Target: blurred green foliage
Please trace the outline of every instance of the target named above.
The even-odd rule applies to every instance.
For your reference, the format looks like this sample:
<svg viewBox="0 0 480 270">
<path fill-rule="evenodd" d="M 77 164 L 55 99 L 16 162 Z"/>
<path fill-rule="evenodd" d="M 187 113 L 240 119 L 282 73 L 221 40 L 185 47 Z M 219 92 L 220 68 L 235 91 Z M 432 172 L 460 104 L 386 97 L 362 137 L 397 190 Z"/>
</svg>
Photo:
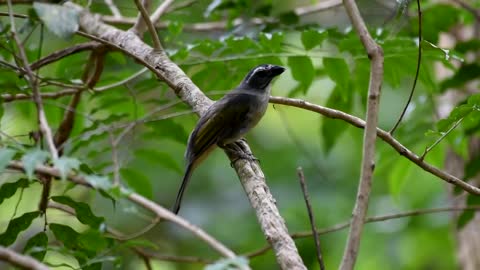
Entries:
<svg viewBox="0 0 480 270">
<path fill-rule="evenodd" d="M 135 239 L 124 241 L 114 240 L 105 227 L 112 228 L 126 236 L 134 235 L 149 225 L 155 217 L 122 198 L 126 193 L 111 183 L 116 176 L 129 188 L 169 208 L 173 203 L 183 172 L 183 154 L 188 136 L 197 119 L 187 106 L 179 102 L 167 85 L 146 71 L 122 85 L 115 85 L 143 68 L 134 60 L 119 52 L 111 52 L 105 57 L 104 69 L 95 91 L 85 92 L 75 112 L 75 124 L 72 134 L 62 146 L 64 156 L 53 163 L 42 142 L 37 146 L 28 134 L 38 129 L 35 104 L 28 100 L 1 103 L 0 184 L 0 244 L 13 246 L 59 269 L 140 269 L 144 262 L 130 247 L 146 248 L 163 255 L 193 256 L 215 261 L 219 256 L 190 233 L 171 224 L 161 223 Z M 289 70 L 273 84 L 273 95 L 296 97 L 362 117 L 365 113 L 370 63 L 363 47 L 351 27 L 345 26 L 345 16 L 337 16 L 338 8 L 307 16 L 293 14 L 294 1 L 199 0 L 168 13 L 160 19 L 168 25 L 158 32 L 169 55 L 206 94 L 215 99 L 236 86 L 253 66 L 263 63 L 284 65 Z M 359 1 L 374 38 L 384 48 L 385 66 L 379 122 L 380 127 L 387 130 L 395 123 L 408 97 L 416 70 L 418 46 L 422 46 L 423 53 L 417 89 L 406 115 L 394 137 L 419 155 L 447 131 L 449 135 L 425 157 L 427 162 L 442 169 L 446 149 L 450 147 L 465 158 L 468 149 L 467 140 L 478 132 L 480 100 L 478 93 L 461 101 L 445 119 L 437 120 L 437 98 L 448 89 L 462 87 L 478 77 L 478 64 L 462 60 L 470 53 L 478 49 L 479 39 L 463 41 L 453 48 L 440 48 L 438 44 L 441 33 L 459 25 L 468 26 L 474 23 L 471 13 L 451 5 L 423 1 L 423 41 L 418 43 L 418 19 L 414 5 L 403 11 L 406 0 L 393 7 L 391 1 L 383 1 L 385 10 L 373 7 L 366 1 Z M 267 181 L 290 232 L 308 231 L 310 227 L 296 172 L 298 165 L 304 169 L 318 227 L 326 228 L 349 219 L 354 202 L 359 175 L 363 131 L 337 119 L 330 119 L 303 110 L 277 105 L 271 107 L 262 122 L 247 138 L 264 171 Z M 181 215 L 204 229 L 241 256 L 264 246 L 266 242 L 241 186 L 223 153 L 218 150 L 198 168 L 186 193 Z M 449 212 L 377 222 L 366 225 L 356 269 L 452 269 L 456 267 L 455 248 Z M 380 215 L 415 209 L 445 206 L 450 203 L 444 183 L 405 159 L 383 142 L 378 142 L 375 174 L 369 215 Z M 29 14 L 28 18 L 14 19 L 31 63 L 61 49 L 89 40 L 72 35 L 78 25 L 77 13 L 54 18 L 49 12 L 61 11 L 63 6 L 36 4 L 15 6 L 15 12 Z M 49 208 L 47 232 L 43 234 L 43 219 L 36 210 L 41 190 L 33 167 L 46 162 L 58 168 L 64 177 L 71 171 L 85 176 L 94 189 L 74 186 L 67 181 L 54 181 L 51 200 L 76 210 L 76 219 L 62 211 Z M 52 93 L 79 85 L 88 59 L 88 52 L 80 52 L 41 68 L 38 73 L 42 93 Z M 17 68 L 8 16 L 0 17 L 0 94 L 31 94 L 31 90 Z M 322 235 L 321 241 L 326 267 L 331 270 L 339 266 L 347 234 L 345 230 Z M 72 97 L 66 96 L 56 99 L 44 99 L 45 112 L 55 133 Z M 296 239 L 296 244 L 308 269 L 318 269 L 312 238 Z M 277 269 L 272 251 L 249 259 L 252 269 Z M 153 269 L 203 269 L 203 264 L 154 261 Z M 192 23 L 225 21 L 225 28 L 194 32 Z M 115 1 L 124 16 L 135 17 L 138 12 L 131 1 Z M 3 168 L 12 159 L 24 161 L 27 174 L 15 173 Z M 91 1 L 90 11 L 108 15 L 110 11 L 103 1 Z M 226 269 L 233 264 L 246 263 L 242 258 L 232 261 L 219 261 L 207 269 Z M 466 168 L 466 176 L 475 176 L 480 168 L 476 158 Z M 472 219 L 474 213 L 465 211 L 460 216 L 457 226 L 462 227 Z M 448 78 L 439 78 L 435 65 L 440 65 L 450 71 Z M 467 205 L 477 205 L 478 197 L 468 196 Z M 251 18 L 261 19 L 263 23 L 250 22 Z M 239 25 L 235 19 L 245 20 Z"/>
</svg>

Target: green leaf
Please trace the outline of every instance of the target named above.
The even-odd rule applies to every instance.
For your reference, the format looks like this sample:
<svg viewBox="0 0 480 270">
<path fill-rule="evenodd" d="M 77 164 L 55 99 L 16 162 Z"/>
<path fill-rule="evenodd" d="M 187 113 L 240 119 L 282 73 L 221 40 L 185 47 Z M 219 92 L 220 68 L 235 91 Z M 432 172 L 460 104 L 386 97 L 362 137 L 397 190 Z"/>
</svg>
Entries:
<svg viewBox="0 0 480 270">
<path fill-rule="evenodd" d="M 475 215 L 475 211 L 469 210 L 464 210 L 460 215 L 457 221 L 457 225 L 458 229 L 461 229 L 466 225 L 473 219 Z M 472 194 L 468 194 L 467 197 L 467 201 L 466 205 L 469 206 L 480 206 L 480 196 Z"/>
<path fill-rule="evenodd" d="M 438 39 L 439 33 L 444 32 L 448 32 L 449 28 L 456 24 L 460 22 L 460 10 L 452 5 L 447 4 L 441 4 L 433 5 L 423 10 L 422 23 L 423 34 L 423 38 L 433 43 L 437 43 Z M 418 22 L 413 22 L 413 26 L 416 27 L 418 26 Z M 414 33 L 418 31 L 418 29 L 414 29 Z"/>
<path fill-rule="evenodd" d="M 278 53 L 282 51 L 284 36 L 285 35 L 281 32 L 277 32 L 273 33 L 260 33 L 259 36 L 259 43 L 264 50 L 268 52 Z"/>
<path fill-rule="evenodd" d="M 404 159 L 399 159 L 398 162 L 394 163 L 393 168 L 391 168 L 391 174 L 390 172 L 388 181 L 390 194 L 395 197 L 395 196 L 399 195 L 401 190 L 404 185 L 404 184 L 409 177 L 410 176 L 412 167 L 410 162 Z"/>
<path fill-rule="evenodd" d="M 88 250 L 96 253 L 108 247 L 108 242 L 107 240 L 99 231 L 95 230 L 89 230 L 79 235 L 78 235 L 77 239 L 79 246 L 86 250 Z"/>
<path fill-rule="evenodd" d="M 319 30 L 309 29 L 311 30 L 306 30 L 301 33 L 301 40 L 305 50 L 310 50 L 315 47 L 321 45 L 323 41 L 324 41 L 328 34 L 324 31 L 323 30 Z"/>
<path fill-rule="evenodd" d="M 321 132 L 323 140 L 323 147 L 328 154 L 340 137 L 346 130 L 348 126 L 344 123 L 336 119 L 328 118 L 322 118 Z M 335 87 L 330 95 L 326 105 L 328 107 L 337 109 L 349 113 L 351 109 L 352 105 L 352 97 L 346 99 L 343 97 L 341 92 L 338 87 Z"/>
<path fill-rule="evenodd" d="M 147 126 L 151 127 L 154 131 L 159 137 L 167 138 L 178 142 L 182 144 L 186 144 L 188 137 L 188 135 L 183 126 L 175 122 L 171 119 L 160 120 L 162 121 L 149 122 L 148 121 Z"/>
<path fill-rule="evenodd" d="M 3 184 L 0 188 L 0 204 L 6 199 L 12 197 L 16 192 L 18 188 L 25 188 L 29 186 L 29 182 L 26 178 L 22 178 L 17 181 L 12 183 L 7 183 Z"/>
<path fill-rule="evenodd" d="M 137 192 L 142 195 L 146 197 L 151 199 L 153 195 L 152 186 L 150 180 L 144 174 L 137 170 L 134 170 L 125 168 L 120 170 L 120 171 L 122 178 L 128 185 L 130 187 Z"/>
<path fill-rule="evenodd" d="M 86 177 L 85 175 L 85 180 L 96 189 L 99 189 L 107 191 L 111 189 L 112 187 L 113 186 L 108 177 L 104 176 L 92 175 L 87 175 Z"/>
<path fill-rule="evenodd" d="M 163 166 L 164 168 L 172 170 L 180 174 L 183 174 L 183 171 L 176 161 L 170 154 L 158 151 L 154 149 L 140 149 L 135 152 L 135 156 L 139 158 L 141 158 L 150 163 Z"/>
<path fill-rule="evenodd" d="M 49 155 L 49 153 L 44 151 L 37 148 L 36 148 L 32 150 L 31 150 L 25 154 L 22 158 L 22 161 L 28 178 L 31 179 L 33 178 L 34 172 L 35 167 L 44 163 Z"/>
<path fill-rule="evenodd" d="M 64 246 L 69 249 L 77 249 L 79 248 L 78 241 L 78 237 L 80 234 L 70 227 L 65 225 L 54 223 L 50 223 L 49 226 L 50 229 L 54 235 L 56 239 L 63 243 Z"/>
<path fill-rule="evenodd" d="M 79 13 L 76 9 L 65 6 L 38 2 L 34 2 L 33 7 L 36 12 L 38 16 L 49 30 L 56 35 L 62 38 L 70 38 L 79 28 Z"/>
<path fill-rule="evenodd" d="M 315 76 L 315 70 L 312 62 L 310 58 L 306 56 L 296 56 L 294 57 L 288 57 L 288 64 L 290 67 L 291 72 L 294 79 L 299 82 L 299 86 L 304 95 L 308 90 L 312 83 Z"/>
<path fill-rule="evenodd" d="M 15 242 L 19 233 L 27 229 L 31 225 L 32 221 L 40 215 L 40 211 L 36 211 L 32 212 L 28 212 L 17 218 L 15 218 L 10 221 L 6 230 L 4 233 L 0 234 L 0 246 L 8 246 Z"/>
<path fill-rule="evenodd" d="M 54 161 L 54 167 L 60 171 L 62 181 L 63 180 L 65 180 L 67 176 L 72 169 L 78 170 L 79 167 L 81 163 L 78 159 L 66 157 L 67 156 L 63 156 Z"/>
<path fill-rule="evenodd" d="M 0 149 L 0 173 L 4 172 L 3 171 L 12 159 L 16 153 L 16 151 L 12 149 L 7 148 L 4 148 Z"/>
<path fill-rule="evenodd" d="M 470 64 L 465 64 L 460 67 L 452 77 L 446 80 L 441 83 L 441 89 L 444 90 L 450 88 L 458 88 L 462 87 L 467 83 L 472 80 L 477 79 L 480 75 L 480 65 L 476 63 L 472 63 Z"/>
<path fill-rule="evenodd" d="M 326 72 L 330 78 L 334 81 L 339 89 L 338 89 L 341 93 L 345 93 L 350 91 L 350 71 L 347 64 L 345 60 L 341 58 L 333 58 L 325 57 L 323 60 L 324 67 Z M 349 98 L 348 92 L 347 94 L 343 94 L 344 98 Z"/>
<path fill-rule="evenodd" d="M 26 253 L 40 261 L 43 261 L 44 258 L 47 250 L 48 240 L 48 238 L 45 232 L 40 232 L 28 240 L 23 250 L 23 253 Z"/>
<path fill-rule="evenodd" d="M 77 219 L 82 223 L 90 226 L 95 229 L 99 229 L 104 222 L 104 217 L 99 217 L 93 214 L 89 205 L 83 202 L 79 202 L 75 201 L 69 197 L 65 196 L 53 196 L 51 199 L 56 202 L 69 206 L 74 209 Z"/>
</svg>

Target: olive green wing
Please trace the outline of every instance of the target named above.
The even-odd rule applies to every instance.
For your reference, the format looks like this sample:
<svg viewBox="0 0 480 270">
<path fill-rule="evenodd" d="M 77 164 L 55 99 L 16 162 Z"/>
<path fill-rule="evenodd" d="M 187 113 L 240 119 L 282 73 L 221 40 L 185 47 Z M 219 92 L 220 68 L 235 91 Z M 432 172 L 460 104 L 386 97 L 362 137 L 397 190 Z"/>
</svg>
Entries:
<svg viewBox="0 0 480 270">
<path fill-rule="evenodd" d="M 245 102 L 248 102 L 248 95 L 241 95 L 228 95 L 228 98 L 223 98 L 211 106 L 205 114 L 205 115 L 201 117 L 196 127 L 190 136 L 189 141 L 189 152 L 186 153 L 187 160 L 200 157 L 209 149 L 220 141 L 233 137 L 239 129 L 241 129 L 249 110 L 249 106 L 245 106 Z"/>
</svg>

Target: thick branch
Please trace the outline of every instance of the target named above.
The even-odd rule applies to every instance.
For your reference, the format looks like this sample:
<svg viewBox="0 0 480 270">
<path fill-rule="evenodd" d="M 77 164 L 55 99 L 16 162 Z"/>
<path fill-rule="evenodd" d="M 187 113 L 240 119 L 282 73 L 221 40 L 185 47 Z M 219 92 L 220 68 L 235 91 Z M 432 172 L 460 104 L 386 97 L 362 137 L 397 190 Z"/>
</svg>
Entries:
<svg viewBox="0 0 480 270">
<path fill-rule="evenodd" d="M 212 103 L 177 65 L 171 61 L 163 51 L 157 52 L 143 42 L 132 32 L 126 32 L 105 24 L 98 20 L 98 18 L 87 12 L 83 11 L 80 15 L 79 21 L 82 29 L 89 34 L 96 37 L 98 41 L 103 40 L 114 45 L 143 64 L 151 70 L 161 79 L 166 82 L 183 101 L 192 107 L 201 116 Z M 260 224 L 269 242 L 274 248 L 279 265 L 283 269 L 306 269 L 290 236 L 273 198 L 266 185 L 263 173 L 258 165 L 251 161 L 241 160 L 235 163 L 235 169 L 255 210 Z M 248 145 L 242 142 L 244 149 L 249 149 Z M 230 156 L 231 160 L 238 160 L 237 156 Z M 75 4 L 67 3 L 66 5 L 77 8 Z"/>
<path fill-rule="evenodd" d="M 5 261 L 13 265 L 24 269 L 43 270 L 49 270 L 49 267 L 29 256 L 20 254 L 14 251 L 2 246 L 0 246 L 0 259 L 1 261 Z"/>
<path fill-rule="evenodd" d="M 128 193 L 127 199 L 140 206 L 156 214 L 160 218 L 170 221 L 182 227 L 191 232 L 210 246 L 220 254 L 228 258 L 235 258 L 236 256 L 233 252 L 226 247 L 200 228 L 190 223 L 186 220 L 176 215 L 159 205 L 136 193 Z M 61 175 L 59 170 L 49 166 L 40 165 L 35 168 L 35 173 L 52 177 L 56 179 L 60 179 Z M 92 188 L 92 187 L 83 176 L 71 174 L 66 177 L 71 181 L 77 184 Z M 23 172 L 25 172 L 24 167 L 22 163 L 18 161 L 10 161 L 6 168 Z"/>
</svg>

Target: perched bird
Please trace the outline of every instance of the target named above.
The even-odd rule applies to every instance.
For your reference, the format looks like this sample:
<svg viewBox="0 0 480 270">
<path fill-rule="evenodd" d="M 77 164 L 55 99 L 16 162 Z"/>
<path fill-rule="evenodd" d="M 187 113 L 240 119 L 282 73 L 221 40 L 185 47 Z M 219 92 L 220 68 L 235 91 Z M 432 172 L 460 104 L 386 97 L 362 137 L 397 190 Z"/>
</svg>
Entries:
<svg viewBox="0 0 480 270">
<path fill-rule="evenodd" d="M 198 165 L 202 161 L 207 157 L 216 146 L 223 148 L 228 148 L 228 144 L 233 143 L 241 138 L 258 123 L 266 111 L 268 104 L 270 93 L 270 83 L 277 76 L 284 72 L 285 68 L 279 66 L 267 64 L 263 64 L 252 69 L 246 76 L 238 87 L 228 93 L 221 99 L 214 103 L 200 119 L 189 137 L 185 154 L 186 164 L 186 170 L 173 208 L 173 212 L 178 213 L 183 195 L 189 180 L 194 170 Z"/>
</svg>

